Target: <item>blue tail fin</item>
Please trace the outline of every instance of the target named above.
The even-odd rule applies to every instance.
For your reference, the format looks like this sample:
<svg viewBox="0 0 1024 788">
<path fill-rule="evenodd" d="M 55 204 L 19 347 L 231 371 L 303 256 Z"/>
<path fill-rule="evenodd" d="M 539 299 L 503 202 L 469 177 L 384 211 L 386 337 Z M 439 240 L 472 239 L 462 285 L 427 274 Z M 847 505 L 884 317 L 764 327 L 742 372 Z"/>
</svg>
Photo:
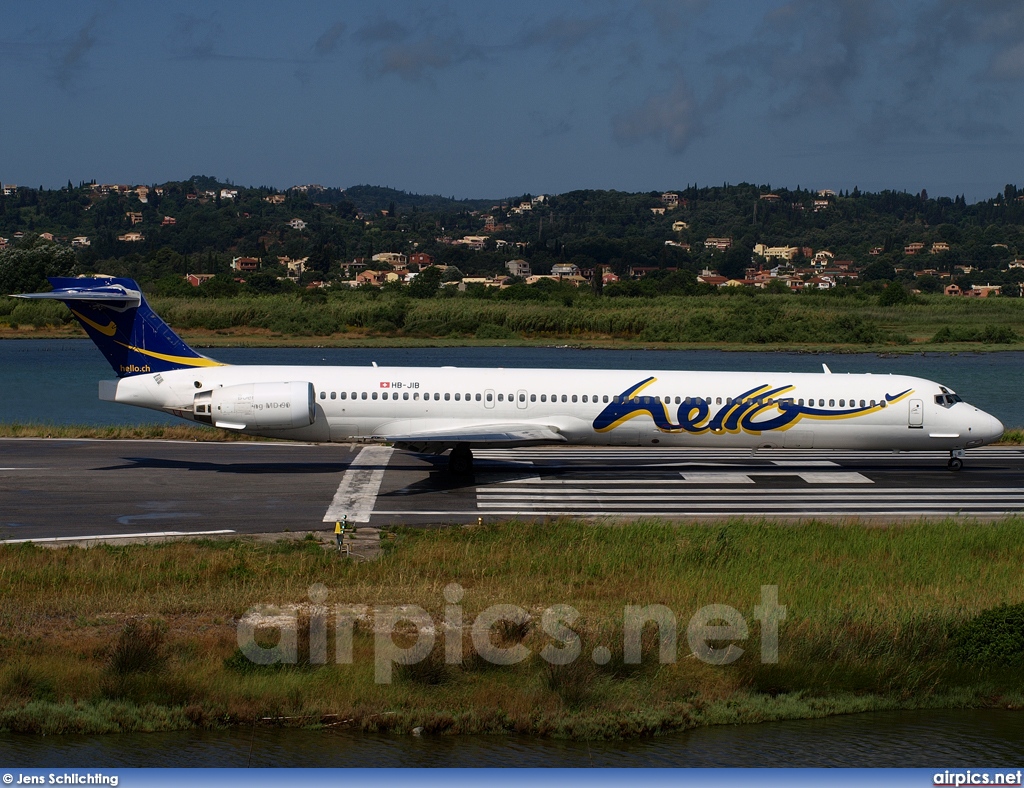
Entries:
<svg viewBox="0 0 1024 788">
<path fill-rule="evenodd" d="M 18 298 L 59 300 L 65 303 L 120 377 L 197 367 L 220 366 L 221 364 L 195 352 L 150 308 L 135 280 L 120 278 L 76 278 L 50 277 L 53 292 L 17 295 Z"/>
</svg>

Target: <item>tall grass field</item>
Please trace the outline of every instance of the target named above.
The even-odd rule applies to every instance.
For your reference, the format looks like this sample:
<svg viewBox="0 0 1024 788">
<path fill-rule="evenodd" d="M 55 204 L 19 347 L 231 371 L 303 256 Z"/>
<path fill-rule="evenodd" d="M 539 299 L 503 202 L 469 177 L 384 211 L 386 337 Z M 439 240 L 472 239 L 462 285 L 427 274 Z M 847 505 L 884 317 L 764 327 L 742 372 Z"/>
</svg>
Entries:
<svg viewBox="0 0 1024 788">
<path fill-rule="evenodd" d="M 362 730 L 406 732 L 421 726 L 427 734 L 516 732 L 586 738 L 649 735 L 709 724 L 819 716 L 863 710 L 913 707 L 1022 706 L 1024 697 L 1024 518 L 992 522 L 945 520 L 888 527 L 739 520 L 713 524 L 672 524 L 654 520 L 604 527 L 570 520 L 384 532 L 382 558 L 364 564 L 340 555 L 316 538 L 267 544 L 240 539 L 61 549 L 12 544 L 0 547 L 0 730 L 47 733 L 172 729 L 240 724 L 344 724 Z M 422 660 L 393 667 L 390 683 L 374 680 L 381 639 L 378 609 L 415 604 L 428 615 L 435 643 Z M 238 621 L 274 609 L 299 622 L 294 663 L 255 665 L 239 647 Z M 726 632 L 710 646 L 743 650 L 730 664 L 713 664 L 696 657 L 687 633 L 695 615 L 709 605 L 729 605 L 747 624 L 746 638 Z M 678 621 L 678 638 L 669 660 L 654 624 L 642 629 L 639 665 L 625 658 L 624 609 L 628 606 L 663 605 Z M 485 631 L 489 644 L 506 649 L 522 646 L 527 656 L 513 665 L 497 665 L 482 659 L 468 627 L 482 611 L 500 603 L 523 611 Z M 545 646 L 560 647 L 571 640 L 545 626 L 544 614 L 559 605 L 571 606 L 581 656 L 565 665 L 554 665 L 540 656 Z M 778 624 L 778 661 L 763 660 L 762 587 L 775 587 L 785 615 Z M 334 613 L 354 604 L 368 607 L 352 628 L 350 661 L 346 660 Z M 404 624 L 387 637 L 399 648 L 412 648 L 421 636 Z M 255 639 L 262 647 L 274 644 L 277 619 L 263 617 Z M 323 638 L 313 634 L 314 619 L 327 622 Z"/>
<path fill-rule="evenodd" d="M 448 338 L 493 341 L 557 339 L 712 345 L 795 347 L 807 346 L 864 349 L 875 347 L 1004 348 L 1024 345 L 1024 300 L 1011 298 L 972 299 L 921 295 L 905 305 L 879 306 L 875 297 L 808 295 L 737 294 L 696 297 L 669 296 L 649 299 L 600 298 L 580 292 L 561 301 L 522 301 L 467 297 L 412 299 L 402 294 L 359 291 L 338 291 L 314 300 L 291 295 L 214 299 L 152 298 L 152 306 L 175 329 L 184 332 L 230 332 L 282 339 L 318 337 L 383 338 L 405 341 Z M 72 324 L 72 317 L 61 304 L 0 299 L 0 335 L 18 335 Z"/>
</svg>

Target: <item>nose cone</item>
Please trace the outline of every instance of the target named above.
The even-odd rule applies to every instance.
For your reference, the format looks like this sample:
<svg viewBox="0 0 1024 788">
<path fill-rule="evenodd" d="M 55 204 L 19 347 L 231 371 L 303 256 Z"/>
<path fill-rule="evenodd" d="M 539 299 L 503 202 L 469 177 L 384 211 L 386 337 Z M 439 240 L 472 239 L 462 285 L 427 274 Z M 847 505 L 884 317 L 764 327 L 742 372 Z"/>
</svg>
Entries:
<svg viewBox="0 0 1024 788">
<path fill-rule="evenodd" d="M 978 429 L 979 437 L 987 444 L 997 441 L 1002 435 L 1004 431 L 1004 426 L 999 419 L 986 413 L 979 411 L 980 421 Z"/>
</svg>

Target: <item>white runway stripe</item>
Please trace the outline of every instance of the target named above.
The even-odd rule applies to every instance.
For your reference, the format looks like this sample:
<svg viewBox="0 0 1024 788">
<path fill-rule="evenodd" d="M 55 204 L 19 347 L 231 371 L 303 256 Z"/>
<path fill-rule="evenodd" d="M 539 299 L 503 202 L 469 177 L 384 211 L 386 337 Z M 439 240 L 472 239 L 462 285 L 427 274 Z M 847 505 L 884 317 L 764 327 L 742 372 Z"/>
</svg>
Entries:
<svg viewBox="0 0 1024 788">
<path fill-rule="evenodd" d="M 369 522 L 386 469 L 394 450 L 389 447 L 373 445 L 362 449 L 345 472 L 332 501 L 323 518 L 323 522 L 330 522 L 340 520 L 346 515 L 349 522 Z"/>
<path fill-rule="evenodd" d="M 0 544 L 14 544 L 34 542 L 42 543 L 76 541 L 134 538 L 144 538 L 190 536 L 222 535 L 237 533 L 233 530 L 209 530 L 207 531 L 170 531 L 139 533 L 132 533 L 54 537 L 0 540 Z"/>
<path fill-rule="evenodd" d="M 569 516 L 591 518 L 633 519 L 639 517 L 685 517 L 690 519 L 709 517 L 747 517 L 760 513 L 767 517 L 790 516 L 801 518 L 830 518 L 847 516 L 859 518 L 866 517 L 944 517 L 977 515 L 1000 516 L 1020 514 L 1019 509 L 915 509 L 903 511 L 891 508 L 849 511 L 831 508 L 817 510 L 811 509 L 783 511 L 717 511 L 677 512 L 634 510 L 623 512 L 598 512 L 586 510 L 500 509 L 478 510 L 489 517 L 564 517 Z M 437 512 L 438 515 L 456 516 L 456 512 Z"/>
</svg>

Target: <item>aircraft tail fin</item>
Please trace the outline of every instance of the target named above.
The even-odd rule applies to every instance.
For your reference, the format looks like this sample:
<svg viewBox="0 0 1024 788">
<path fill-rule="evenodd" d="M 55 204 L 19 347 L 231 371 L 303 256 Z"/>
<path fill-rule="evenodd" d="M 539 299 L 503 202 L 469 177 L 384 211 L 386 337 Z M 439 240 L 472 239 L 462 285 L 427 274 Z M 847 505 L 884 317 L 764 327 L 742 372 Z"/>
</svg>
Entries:
<svg viewBox="0 0 1024 788">
<path fill-rule="evenodd" d="M 106 277 L 82 278 L 52 277 L 48 279 L 54 289 L 50 292 L 15 295 L 19 298 L 60 300 L 66 305 L 107 359 L 119 377 L 123 377 L 185 368 L 217 366 L 221 364 L 194 351 L 156 314 L 145 300 L 137 283 L 133 279 Z"/>
</svg>

